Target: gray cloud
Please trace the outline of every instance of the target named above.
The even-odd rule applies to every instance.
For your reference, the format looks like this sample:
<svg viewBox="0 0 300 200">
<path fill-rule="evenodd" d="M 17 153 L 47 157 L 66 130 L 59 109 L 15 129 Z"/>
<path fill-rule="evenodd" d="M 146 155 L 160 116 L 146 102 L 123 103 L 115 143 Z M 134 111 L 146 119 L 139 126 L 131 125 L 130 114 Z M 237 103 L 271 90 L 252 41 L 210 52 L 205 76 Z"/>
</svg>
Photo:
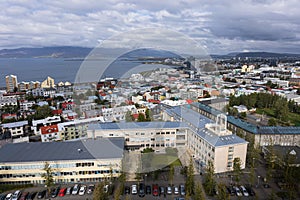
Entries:
<svg viewBox="0 0 300 200">
<path fill-rule="evenodd" d="M 45 46 L 62 45 L 85 46 L 95 47 L 99 40 L 102 41 L 120 33 L 146 27 L 167 28 L 185 34 L 198 42 L 211 53 L 227 53 L 232 51 L 253 50 L 275 51 L 280 52 L 285 51 L 298 53 L 300 37 L 300 2 L 296 0 L 285 1 L 281 0 L 250 0 L 228 1 L 218 0 L 214 1 L 208 0 L 192 0 L 180 1 L 166 0 L 162 1 L 144 0 L 129 0 L 125 1 L 117 0 L 104 1 L 92 0 L 87 1 L 77 0 L 64 1 L 56 0 L 47 0 L 43 1 L 33 0 L 14 0 L 10 1 L 1 1 L 0 6 L 5 9 L 0 10 L 0 48 L 28 46 Z"/>
</svg>

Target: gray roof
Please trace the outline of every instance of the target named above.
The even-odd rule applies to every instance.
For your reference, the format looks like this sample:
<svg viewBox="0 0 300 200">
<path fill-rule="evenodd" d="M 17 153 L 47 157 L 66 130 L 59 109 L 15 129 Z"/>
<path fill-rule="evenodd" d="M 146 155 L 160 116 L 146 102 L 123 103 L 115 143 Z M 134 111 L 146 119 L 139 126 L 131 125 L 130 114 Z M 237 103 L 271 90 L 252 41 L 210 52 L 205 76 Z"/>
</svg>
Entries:
<svg viewBox="0 0 300 200">
<path fill-rule="evenodd" d="M 49 142 L 43 143 L 41 142 L 27 143 L 7 144 L 0 148 L 0 163 L 19 162 L 51 161 L 72 160 L 82 160 L 101 159 L 122 158 L 123 154 L 124 144 L 124 138 L 101 138 L 96 140 L 92 139 L 80 140 L 76 141 L 54 142 Z"/>
<path fill-rule="evenodd" d="M 106 130 L 110 129 L 113 130 L 117 130 L 136 129 L 152 129 L 171 128 L 176 128 L 187 127 L 189 126 L 185 123 L 177 122 L 126 122 L 122 122 L 120 123 L 104 123 L 94 124 L 90 124 L 88 128 L 90 130 L 102 130 L 100 129 Z"/>
<path fill-rule="evenodd" d="M 237 144 L 249 143 L 248 142 L 234 134 L 230 135 L 223 136 L 219 136 L 205 128 L 205 125 L 209 123 L 214 123 L 214 121 L 197 112 L 192 109 L 190 105 L 185 105 L 187 106 L 179 106 L 166 109 L 166 112 L 171 115 L 177 120 L 181 120 L 189 124 L 192 131 L 196 132 L 199 136 L 210 144 L 216 147 Z"/>
<path fill-rule="evenodd" d="M 20 121 L 16 122 L 2 124 L 3 129 L 4 128 L 10 128 L 21 127 L 25 125 L 28 125 L 28 121 Z"/>
</svg>

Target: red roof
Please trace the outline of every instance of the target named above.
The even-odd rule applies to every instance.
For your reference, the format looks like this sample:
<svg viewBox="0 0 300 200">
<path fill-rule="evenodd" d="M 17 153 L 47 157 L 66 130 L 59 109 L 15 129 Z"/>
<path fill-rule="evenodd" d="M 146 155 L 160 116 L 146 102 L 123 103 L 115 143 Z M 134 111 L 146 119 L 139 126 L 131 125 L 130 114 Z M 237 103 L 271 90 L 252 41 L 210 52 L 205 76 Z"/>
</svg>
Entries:
<svg viewBox="0 0 300 200">
<path fill-rule="evenodd" d="M 150 99 L 147 101 L 151 103 L 155 103 L 159 104 L 161 102 L 159 100 Z"/>
<path fill-rule="evenodd" d="M 62 114 L 62 110 L 60 109 L 56 109 L 58 110 L 53 110 L 52 113 L 54 115 L 61 115 Z"/>
<path fill-rule="evenodd" d="M 192 104 L 193 102 L 193 100 L 189 99 L 188 99 L 185 101 L 189 104 Z"/>
<path fill-rule="evenodd" d="M 58 126 L 56 125 L 48 125 L 50 126 L 45 126 L 41 127 L 41 133 L 44 134 L 48 134 L 58 132 Z"/>
</svg>

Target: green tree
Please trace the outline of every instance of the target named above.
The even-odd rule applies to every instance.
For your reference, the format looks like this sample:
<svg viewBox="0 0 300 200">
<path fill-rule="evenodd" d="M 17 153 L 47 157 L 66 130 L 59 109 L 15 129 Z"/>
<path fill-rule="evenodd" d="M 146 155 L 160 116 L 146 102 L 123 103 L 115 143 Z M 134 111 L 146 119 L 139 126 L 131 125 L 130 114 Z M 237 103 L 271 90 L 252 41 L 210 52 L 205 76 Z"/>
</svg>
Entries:
<svg viewBox="0 0 300 200">
<path fill-rule="evenodd" d="M 194 169 L 193 160 L 191 157 L 190 160 L 187 172 L 186 187 L 186 193 L 190 196 L 194 195 L 193 194 L 193 191 L 195 186 L 194 177 Z"/>
<path fill-rule="evenodd" d="M 143 113 L 139 113 L 138 116 L 138 122 L 142 122 L 146 121 L 145 116 Z"/>
<path fill-rule="evenodd" d="M 34 116 L 35 119 L 43 119 L 50 116 L 53 116 L 52 111 L 49 105 L 43 105 L 45 106 L 38 107 L 36 110 L 36 112 Z"/>
<path fill-rule="evenodd" d="M 171 164 L 169 166 L 169 177 L 170 185 L 174 184 L 173 183 L 174 173 L 174 166 L 175 165 Z"/>
<path fill-rule="evenodd" d="M 233 171 L 235 178 L 235 180 L 238 184 L 240 181 L 240 177 L 242 172 L 241 169 L 241 161 L 239 157 L 235 158 L 234 159 L 233 167 Z"/>
<path fill-rule="evenodd" d="M 270 118 L 268 121 L 268 126 L 276 126 L 277 124 L 277 120 L 274 118 Z"/>
<path fill-rule="evenodd" d="M 114 194 L 114 200 L 120 200 L 121 195 L 123 190 L 121 190 L 120 184 L 115 191 Z"/>
<path fill-rule="evenodd" d="M 104 192 L 104 187 L 106 183 L 104 182 L 100 182 L 96 187 L 93 194 L 93 200 L 107 200 L 109 199 L 108 192 L 106 192 L 108 193 Z"/>
<path fill-rule="evenodd" d="M 126 122 L 132 122 L 133 121 L 133 117 L 132 116 L 131 111 L 127 111 L 125 115 L 125 118 Z"/>
<path fill-rule="evenodd" d="M 210 160 L 209 160 L 205 171 L 204 182 L 204 188 L 207 194 L 211 196 L 215 195 L 214 194 L 214 189 L 216 185 L 216 182 L 214 178 L 214 166 L 212 161 Z"/>
<path fill-rule="evenodd" d="M 217 185 L 219 186 L 217 188 L 218 192 L 217 197 L 219 200 L 229 200 L 230 198 L 229 193 L 228 195 L 227 190 L 225 184 L 221 183 Z"/>
<path fill-rule="evenodd" d="M 279 99 L 275 102 L 274 108 L 275 110 L 275 114 L 276 118 L 280 119 L 282 121 L 287 121 L 287 118 L 289 111 L 288 105 L 286 100 L 281 98 Z"/>
<path fill-rule="evenodd" d="M 54 183 L 53 171 L 49 163 L 47 162 L 46 162 L 43 169 L 44 173 L 40 176 L 43 178 L 44 178 L 46 187 L 47 187 L 48 192 L 50 192 L 50 189 L 51 187 Z"/>
<path fill-rule="evenodd" d="M 193 196 L 193 200 L 205 200 L 204 193 L 203 195 L 202 187 L 200 183 L 197 183 L 195 187 L 195 192 Z"/>
</svg>

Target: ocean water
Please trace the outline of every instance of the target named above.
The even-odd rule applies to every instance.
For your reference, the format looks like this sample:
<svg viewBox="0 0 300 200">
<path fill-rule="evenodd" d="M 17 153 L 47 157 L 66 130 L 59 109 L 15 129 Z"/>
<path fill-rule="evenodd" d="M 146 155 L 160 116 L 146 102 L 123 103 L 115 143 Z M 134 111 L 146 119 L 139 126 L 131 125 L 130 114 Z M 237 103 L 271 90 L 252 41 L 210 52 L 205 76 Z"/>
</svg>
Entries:
<svg viewBox="0 0 300 200">
<path fill-rule="evenodd" d="M 64 81 L 74 82 L 77 72 L 82 62 L 79 60 L 68 60 L 61 58 L 0 58 L 0 86 L 3 87 L 5 86 L 5 76 L 12 74 L 17 76 L 18 82 L 25 81 L 39 81 L 41 82 L 47 78 L 47 76 L 54 78 L 56 83 L 61 81 L 66 82 Z"/>
</svg>

